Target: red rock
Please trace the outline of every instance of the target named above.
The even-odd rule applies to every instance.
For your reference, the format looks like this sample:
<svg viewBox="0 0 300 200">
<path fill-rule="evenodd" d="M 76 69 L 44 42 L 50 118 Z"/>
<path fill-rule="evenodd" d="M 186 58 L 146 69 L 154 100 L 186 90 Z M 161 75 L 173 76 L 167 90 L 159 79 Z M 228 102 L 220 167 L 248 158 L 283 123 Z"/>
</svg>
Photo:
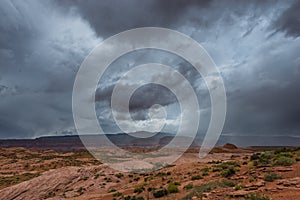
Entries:
<svg viewBox="0 0 300 200">
<path fill-rule="evenodd" d="M 224 145 L 223 148 L 230 149 L 238 149 L 236 148 L 238 147 L 233 144 L 228 143 Z"/>
</svg>

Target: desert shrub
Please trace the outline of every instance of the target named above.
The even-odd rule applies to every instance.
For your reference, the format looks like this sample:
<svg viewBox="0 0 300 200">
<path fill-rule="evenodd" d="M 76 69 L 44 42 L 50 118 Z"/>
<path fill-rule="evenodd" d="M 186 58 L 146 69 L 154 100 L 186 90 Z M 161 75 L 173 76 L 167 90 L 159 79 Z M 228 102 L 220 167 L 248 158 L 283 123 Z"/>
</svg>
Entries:
<svg viewBox="0 0 300 200">
<path fill-rule="evenodd" d="M 40 175 L 40 173 L 24 173 L 24 174 L 9 176 L 4 176 L 0 177 L 0 188 L 4 186 L 7 187 L 11 185 L 12 185 L 25 181 L 29 180 L 36 177 Z"/>
<path fill-rule="evenodd" d="M 156 198 L 158 198 L 168 195 L 168 191 L 165 189 L 160 189 L 162 190 L 158 190 L 153 192 L 153 196 Z"/>
<path fill-rule="evenodd" d="M 117 192 L 113 194 L 113 197 L 117 197 L 122 196 L 122 193 L 118 192 Z"/>
<path fill-rule="evenodd" d="M 111 178 L 107 177 L 106 177 L 103 179 L 107 182 L 112 182 Z"/>
<path fill-rule="evenodd" d="M 210 174 L 208 172 L 204 172 L 203 171 L 202 176 L 208 176 Z"/>
<path fill-rule="evenodd" d="M 281 179 L 282 177 L 279 175 L 275 173 L 271 172 L 272 173 L 266 173 L 264 176 L 264 180 L 268 182 L 272 182 L 277 179 Z"/>
<path fill-rule="evenodd" d="M 194 186 L 192 191 L 189 194 L 182 198 L 184 200 L 188 200 L 195 196 L 198 197 L 202 197 L 204 192 L 209 192 L 219 187 L 231 187 L 234 183 L 230 181 L 224 180 L 222 181 L 211 182 L 203 184 L 196 186 Z M 228 186 L 229 185 L 231 186 Z"/>
<path fill-rule="evenodd" d="M 249 177 L 249 182 L 252 182 L 256 179 L 252 176 Z"/>
<path fill-rule="evenodd" d="M 283 152 L 289 152 L 290 150 L 288 148 L 284 147 L 283 148 L 275 150 L 274 154 L 275 152 L 275 154 L 279 154 Z"/>
<path fill-rule="evenodd" d="M 44 197 L 45 199 L 55 197 L 55 193 L 54 192 L 50 192 Z"/>
<path fill-rule="evenodd" d="M 240 184 L 238 184 L 235 186 L 235 190 L 239 190 L 244 188 L 244 186 Z"/>
<path fill-rule="evenodd" d="M 145 189 L 143 186 L 139 186 L 134 189 L 134 193 L 138 193 L 138 194 L 142 193 Z"/>
<path fill-rule="evenodd" d="M 124 175 L 121 173 L 119 173 L 114 175 L 118 178 L 122 178 Z"/>
<path fill-rule="evenodd" d="M 250 168 L 253 168 L 254 166 L 261 167 L 266 167 L 270 166 L 270 165 L 272 162 L 272 160 L 275 156 L 274 152 L 270 151 L 268 151 L 263 153 L 259 153 L 253 154 L 250 158 L 251 162 L 252 161 L 250 165 L 251 165 Z M 248 167 L 249 169 L 249 166 Z"/>
<path fill-rule="evenodd" d="M 293 153 L 291 152 L 283 152 L 278 155 L 283 156 L 291 158 L 293 157 Z"/>
<path fill-rule="evenodd" d="M 178 182 L 174 182 L 174 185 L 178 186 L 182 185 Z"/>
<path fill-rule="evenodd" d="M 251 161 L 258 160 L 260 156 L 260 153 L 256 153 L 256 154 L 251 155 L 250 159 Z"/>
<path fill-rule="evenodd" d="M 132 197 L 129 195 L 127 196 L 126 197 L 125 195 L 124 200 L 131 200 L 136 197 Z"/>
<path fill-rule="evenodd" d="M 84 177 L 79 180 L 84 180 L 84 181 L 88 180 L 89 177 Z"/>
<path fill-rule="evenodd" d="M 193 188 L 193 184 L 191 183 L 190 183 L 186 185 L 185 184 L 184 189 L 189 190 Z"/>
<path fill-rule="evenodd" d="M 124 199 L 125 200 L 144 200 L 144 198 L 142 197 L 138 197 L 127 195 L 129 196 L 125 196 Z"/>
<path fill-rule="evenodd" d="M 221 184 L 222 185 L 228 187 L 233 187 L 237 184 L 235 182 L 228 180 L 225 179 L 220 182 Z"/>
<path fill-rule="evenodd" d="M 225 164 L 230 166 L 239 167 L 240 167 L 240 163 L 237 161 L 228 161 L 223 164 Z"/>
<path fill-rule="evenodd" d="M 173 183 L 170 183 L 168 186 L 168 192 L 171 193 L 175 193 L 179 192 L 178 186 Z"/>
<path fill-rule="evenodd" d="M 198 180 L 202 179 L 202 176 L 200 175 L 195 175 L 191 177 L 191 180 Z"/>
<path fill-rule="evenodd" d="M 212 169 L 213 172 L 220 171 L 228 169 L 232 169 L 240 167 L 240 163 L 236 161 L 229 161 L 216 165 L 214 165 Z"/>
<path fill-rule="evenodd" d="M 27 163 L 25 164 L 24 165 L 24 169 L 29 169 L 29 164 Z"/>
<path fill-rule="evenodd" d="M 113 188 L 109 190 L 109 193 L 114 192 L 118 191 L 117 190 Z"/>
<path fill-rule="evenodd" d="M 132 179 L 137 182 L 138 181 L 140 180 L 140 177 L 135 177 L 137 178 Z"/>
<path fill-rule="evenodd" d="M 209 172 L 209 168 L 205 167 L 207 168 L 202 168 L 201 171 L 204 172 Z"/>
<path fill-rule="evenodd" d="M 156 176 L 161 177 L 168 175 L 164 172 L 160 172 L 156 174 Z"/>
<path fill-rule="evenodd" d="M 291 158 L 284 156 L 280 156 L 274 160 L 273 164 L 279 166 L 289 166 L 293 164 L 294 164 L 294 160 Z"/>
<path fill-rule="evenodd" d="M 270 198 L 265 196 L 260 196 L 256 194 L 250 194 L 246 196 L 245 199 L 246 200 L 270 200 Z"/>
<path fill-rule="evenodd" d="M 219 172 L 223 169 L 217 167 L 212 167 L 212 172 Z"/>
<path fill-rule="evenodd" d="M 258 161 L 257 161 L 259 165 L 269 165 L 271 163 L 271 159 L 274 155 L 273 152 L 266 152 L 262 154 L 259 156 L 259 157 Z"/>
<path fill-rule="evenodd" d="M 221 176 L 226 177 L 224 178 L 228 178 L 232 176 L 236 173 L 235 169 L 232 167 L 227 169 L 226 169 L 221 172 Z"/>
<path fill-rule="evenodd" d="M 209 168 L 203 168 L 202 170 L 201 168 L 202 174 L 202 176 L 208 176 L 209 174 Z"/>
<path fill-rule="evenodd" d="M 81 187 L 76 191 L 81 195 L 85 192 L 83 191 L 86 190 L 85 188 Z"/>
</svg>

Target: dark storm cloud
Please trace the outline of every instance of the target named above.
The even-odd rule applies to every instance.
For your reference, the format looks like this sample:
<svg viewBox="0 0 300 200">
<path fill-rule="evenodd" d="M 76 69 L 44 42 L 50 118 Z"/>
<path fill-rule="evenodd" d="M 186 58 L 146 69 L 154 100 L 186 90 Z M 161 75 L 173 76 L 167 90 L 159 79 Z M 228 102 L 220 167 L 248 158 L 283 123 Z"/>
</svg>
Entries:
<svg viewBox="0 0 300 200">
<path fill-rule="evenodd" d="M 63 1 L 58 1 L 64 3 L 65 9 L 69 9 L 71 5 L 77 8 L 84 18 L 88 20 L 92 26 L 101 37 L 107 37 L 132 28 L 151 26 L 174 27 L 176 23 L 180 20 L 181 15 L 185 13 L 189 8 L 194 7 L 200 9 L 208 8 L 211 1 L 203 0 L 191 0 L 187 1 L 183 0 L 175 0 L 170 3 L 170 1 L 152 0 L 147 1 L 131 0 L 117 1 L 119 0 L 103 1 L 88 0 L 84 1 L 79 0 L 73 1 L 65 0 Z"/>
<path fill-rule="evenodd" d="M 299 113 L 300 107 L 298 101 L 300 97 L 299 86 L 300 67 L 299 56 L 297 50 L 300 46 L 300 39 L 282 39 L 279 43 L 278 38 L 274 38 L 268 44 L 254 55 L 254 59 L 250 58 L 248 62 L 240 67 L 240 69 L 235 69 L 232 75 L 227 77 L 225 82 L 229 83 L 228 79 L 236 83 L 240 83 L 239 87 L 235 87 L 228 85 L 228 115 L 225 130 L 230 130 L 238 134 L 245 132 L 266 135 L 273 135 L 298 134 L 300 117 Z M 241 80 L 237 80 L 237 74 L 242 74 L 238 70 L 248 70 L 252 69 L 247 73 L 247 77 L 241 77 Z"/>
<path fill-rule="evenodd" d="M 300 11 L 299 13 L 300 7 L 300 1 L 298 0 L 296 0 L 291 6 L 280 15 L 278 19 L 274 21 L 273 27 L 276 31 L 280 31 L 285 32 L 287 36 L 298 37 L 300 36 Z"/>
<path fill-rule="evenodd" d="M 228 111 L 225 129 L 226 133 L 245 134 L 252 132 L 266 134 L 286 134 L 285 130 L 289 130 L 289 134 L 299 131 L 300 111 L 298 100 L 300 96 L 299 91 L 300 60 L 298 51 L 300 47 L 299 32 L 299 17 L 300 1 L 239 1 L 235 0 L 215 1 L 177 0 L 173 1 L 155 0 L 143 1 L 135 0 L 115 1 L 77 0 L 49 1 L 3 0 L 0 5 L 0 137 L 36 137 L 41 135 L 70 133 L 74 131 L 74 125 L 72 121 L 71 99 L 73 82 L 79 65 L 92 48 L 102 39 L 131 28 L 150 26 L 160 26 L 175 29 L 191 36 L 205 47 L 219 67 L 224 79 L 228 97 Z M 174 67 L 188 79 L 197 91 L 200 102 L 204 102 L 202 109 L 209 120 L 209 98 L 203 80 L 183 60 L 158 52 L 142 52 L 117 63 L 113 66 L 99 86 L 96 95 L 96 103 L 98 107 L 98 116 L 108 132 L 118 132 L 112 124 L 112 117 L 109 110 L 110 96 L 116 80 L 132 66 L 156 61 Z M 131 100 L 131 107 L 134 111 L 133 115 L 134 119 L 147 119 L 146 112 L 153 102 L 162 104 L 176 117 L 176 100 L 172 94 L 157 87 L 146 86 L 140 89 Z M 169 120 L 170 125 L 175 127 L 177 122 Z"/>
<path fill-rule="evenodd" d="M 5 1 L 0 2 L 0 72 L 0 111 L 1 115 L 0 122 L 0 134 L 2 138 L 11 137 L 35 137 L 41 135 L 51 134 L 73 127 L 71 108 L 71 95 L 74 77 L 78 67 L 87 53 L 99 41 L 87 22 L 77 15 L 73 13 L 61 13 L 51 1 Z"/>
</svg>

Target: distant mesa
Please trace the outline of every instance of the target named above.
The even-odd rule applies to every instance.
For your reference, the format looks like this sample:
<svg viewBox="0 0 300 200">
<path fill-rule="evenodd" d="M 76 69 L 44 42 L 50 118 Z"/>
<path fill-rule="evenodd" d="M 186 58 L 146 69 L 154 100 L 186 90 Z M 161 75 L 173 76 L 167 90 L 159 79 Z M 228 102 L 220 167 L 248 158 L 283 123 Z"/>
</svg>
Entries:
<svg viewBox="0 0 300 200">
<path fill-rule="evenodd" d="M 223 147 L 223 148 L 230 149 L 238 149 L 238 147 L 233 144 L 229 143 L 226 143 Z"/>
</svg>

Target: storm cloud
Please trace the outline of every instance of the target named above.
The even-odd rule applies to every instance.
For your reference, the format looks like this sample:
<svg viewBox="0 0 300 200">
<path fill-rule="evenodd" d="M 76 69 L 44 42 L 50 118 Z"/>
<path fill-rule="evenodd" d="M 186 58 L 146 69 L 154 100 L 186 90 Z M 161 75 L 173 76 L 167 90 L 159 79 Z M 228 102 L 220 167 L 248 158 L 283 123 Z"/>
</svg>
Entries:
<svg viewBox="0 0 300 200">
<path fill-rule="evenodd" d="M 167 27 L 185 33 L 203 45 L 217 65 L 224 79 L 228 101 L 227 116 L 223 134 L 238 135 L 299 135 L 300 109 L 299 101 L 300 95 L 300 38 L 300 13 L 300 1 L 240 1 L 236 0 L 220 1 L 186 1 L 182 0 L 170 1 L 151 0 L 142 2 L 137 0 L 125 1 L 68 1 L 3 0 L 0 5 L 0 138 L 29 138 L 57 134 L 75 134 L 71 105 L 72 101 L 72 89 L 77 70 L 85 57 L 100 41 L 127 29 L 149 26 Z M 105 131 L 113 133 L 120 131 L 114 122 L 110 108 L 110 98 L 115 83 L 128 69 L 141 64 L 155 62 L 172 66 L 187 78 L 197 93 L 203 118 L 200 124 L 199 134 L 204 133 L 210 118 L 210 107 L 209 94 L 201 76 L 184 60 L 169 53 L 151 50 L 131 53 L 122 57 L 111 65 L 104 78 L 100 80 L 96 95 L 96 108 L 100 123 L 104 126 Z M 147 110 L 154 102 L 163 105 L 169 113 L 167 132 L 176 129 L 180 114 L 177 100 L 171 92 L 158 86 L 149 85 L 141 88 L 134 95 L 130 104 L 133 118 L 142 122 L 147 123 Z"/>
</svg>

